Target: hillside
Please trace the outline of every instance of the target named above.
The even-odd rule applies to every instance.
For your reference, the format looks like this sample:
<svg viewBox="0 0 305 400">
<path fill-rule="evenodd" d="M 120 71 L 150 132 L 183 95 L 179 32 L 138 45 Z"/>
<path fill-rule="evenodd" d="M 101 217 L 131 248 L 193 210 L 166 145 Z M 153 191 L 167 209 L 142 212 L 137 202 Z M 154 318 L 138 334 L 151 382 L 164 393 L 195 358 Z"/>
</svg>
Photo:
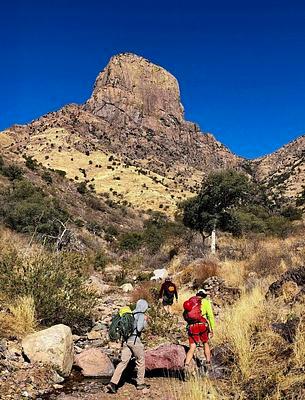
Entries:
<svg viewBox="0 0 305 400">
<path fill-rule="evenodd" d="M 281 196 L 284 200 L 288 201 L 292 198 L 298 198 L 301 192 L 303 191 L 305 183 L 305 136 L 302 136 L 288 144 L 271 154 L 256 160 L 254 160 L 253 164 L 255 171 L 255 175 L 257 179 L 268 187 L 275 198 Z"/>
<path fill-rule="evenodd" d="M 171 213 L 175 210 L 176 202 L 189 196 L 197 190 L 204 175 L 213 170 L 239 166 L 242 160 L 233 154 L 210 134 L 203 134 L 197 125 L 185 120 L 181 103 L 178 83 L 171 74 L 141 57 L 131 54 L 121 54 L 112 58 L 107 66 L 97 77 L 92 96 L 84 105 L 69 105 L 56 112 L 50 113 L 25 126 L 13 126 L 0 135 L 1 150 L 17 160 L 24 154 L 31 156 L 46 167 L 64 170 L 69 178 L 80 181 L 86 180 L 94 186 L 97 193 L 107 192 L 115 200 L 119 202 L 130 203 L 142 209 L 164 209 Z"/>
</svg>

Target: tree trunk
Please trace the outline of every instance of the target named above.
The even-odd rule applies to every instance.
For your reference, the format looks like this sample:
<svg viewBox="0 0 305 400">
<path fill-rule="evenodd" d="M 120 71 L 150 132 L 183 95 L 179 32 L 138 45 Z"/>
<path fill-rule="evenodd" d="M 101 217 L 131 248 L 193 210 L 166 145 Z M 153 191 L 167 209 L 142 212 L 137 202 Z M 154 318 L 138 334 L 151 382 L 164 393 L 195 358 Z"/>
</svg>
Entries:
<svg viewBox="0 0 305 400">
<path fill-rule="evenodd" d="M 216 252 L 216 229 L 214 228 L 211 235 L 211 254 L 215 254 Z"/>
</svg>

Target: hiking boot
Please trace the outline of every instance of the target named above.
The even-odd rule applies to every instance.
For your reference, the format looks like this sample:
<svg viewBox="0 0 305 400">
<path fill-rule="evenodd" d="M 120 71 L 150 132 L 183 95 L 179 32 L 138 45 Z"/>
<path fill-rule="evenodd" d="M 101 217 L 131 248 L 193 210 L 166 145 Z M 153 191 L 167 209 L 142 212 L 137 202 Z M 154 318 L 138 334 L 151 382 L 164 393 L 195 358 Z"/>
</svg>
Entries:
<svg viewBox="0 0 305 400">
<path fill-rule="evenodd" d="M 211 362 L 205 362 L 205 375 L 208 376 L 212 373 L 213 370 L 212 369 Z"/>
<path fill-rule="evenodd" d="M 137 390 L 149 389 L 150 387 L 150 385 L 145 383 L 143 384 L 141 384 L 136 386 Z"/>
<path fill-rule="evenodd" d="M 106 388 L 107 388 L 108 393 L 114 394 L 117 393 L 117 385 L 113 384 L 115 383 L 110 382 L 107 386 Z"/>
</svg>

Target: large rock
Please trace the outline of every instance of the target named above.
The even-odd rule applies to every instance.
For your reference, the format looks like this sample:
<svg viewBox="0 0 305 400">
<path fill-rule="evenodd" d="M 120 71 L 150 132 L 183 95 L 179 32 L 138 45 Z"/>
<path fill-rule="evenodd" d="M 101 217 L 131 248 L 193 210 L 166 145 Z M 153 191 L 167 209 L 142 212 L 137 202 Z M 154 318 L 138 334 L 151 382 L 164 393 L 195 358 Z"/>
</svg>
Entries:
<svg viewBox="0 0 305 400">
<path fill-rule="evenodd" d="M 151 280 L 160 280 L 160 279 L 162 280 L 166 278 L 167 276 L 168 278 L 168 273 L 166 269 L 164 268 L 162 269 L 157 269 L 153 271 L 153 275 L 154 274 L 151 278 Z"/>
<path fill-rule="evenodd" d="M 107 355 L 103 353 L 100 349 L 95 348 L 91 348 L 86 350 L 75 356 L 75 365 L 81 369 L 82 374 L 86 377 L 101 377 L 108 378 L 112 376 L 114 371 L 114 367 L 111 361 Z"/>
<path fill-rule="evenodd" d="M 120 286 L 120 287 L 124 293 L 132 292 L 134 289 L 131 283 L 126 283 Z"/>
<path fill-rule="evenodd" d="M 93 275 L 89 277 L 86 283 L 89 288 L 96 292 L 98 296 L 101 296 L 105 294 L 111 290 L 110 286 L 104 282 L 100 276 L 96 275 Z"/>
<path fill-rule="evenodd" d="M 301 290 L 305 287 L 305 266 L 300 266 L 302 267 L 295 268 L 287 271 L 283 274 L 281 276 L 278 280 L 274 282 L 270 285 L 267 293 L 266 296 L 268 298 L 271 296 L 277 297 L 282 295 L 284 294 L 285 284 L 288 282 L 292 282 L 296 284 Z"/>
<path fill-rule="evenodd" d="M 70 327 L 60 324 L 27 336 L 23 339 L 22 344 L 24 354 L 28 357 L 31 362 L 40 362 L 44 364 L 52 366 L 59 374 L 65 377 L 69 376 L 72 367 L 74 355 L 72 333 Z"/>
<path fill-rule="evenodd" d="M 149 371 L 161 369 L 165 369 L 171 371 L 183 370 L 186 356 L 186 352 L 184 347 L 180 345 L 170 344 L 166 344 L 151 350 L 147 350 L 145 353 L 145 362 L 146 370 Z"/>
</svg>

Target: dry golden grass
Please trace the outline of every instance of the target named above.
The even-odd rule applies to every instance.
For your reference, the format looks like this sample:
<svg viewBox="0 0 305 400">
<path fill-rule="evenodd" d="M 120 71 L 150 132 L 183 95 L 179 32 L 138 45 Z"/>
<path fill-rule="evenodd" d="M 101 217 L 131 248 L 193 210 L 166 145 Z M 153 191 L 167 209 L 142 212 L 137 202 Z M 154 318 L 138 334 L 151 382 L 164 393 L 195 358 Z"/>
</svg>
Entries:
<svg viewBox="0 0 305 400">
<path fill-rule="evenodd" d="M 213 383 L 210 379 L 200 377 L 196 377 L 189 381 L 188 381 L 182 385 L 177 383 L 174 380 L 170 389 L 170 399 L 181 400 L 226 400 L 230 398 L 221 393 L 220 389 L 218 384 Z"/>
<path fill-rule="evenodd" d="M 254 351 L 251 341 L 251 336 L 259 319 L 260 319 L 264 311 L 263 305 L 264 301 L 264 293 L 262 287 L 257 287 L 249 293 L 243 294 L 239 301 L 236 302 L 233 306 L 226 308 L 223 314 L 223 317 L 220 322 L 216 324 L 214 342 L 217 344 L 226 344 L 235 355 L 241 375 L 247 380 L 251 375 L 254 364 L 254 359 L 253 355 Z"/>
<path fill-rule="evenodd" d="M 101 151 L 92 151 L 89 156 L 79 151 L 73 146 L 82 141 L 82 139 L 74 134 L 72 136 L 67 130 L 60 128 L 51 128 L 40 134 L 33 136 L 28 147 L 28 154 L 32 156 L 46 167 L 62 170 L 67 173 L 67 177 L 73 179 L 77 176 L 78 182 L 86 180 L 79 169 L 84 169 L 87 175 L 86 179 L 90 181 L 94 179 L 93 183 L 97 193 L 109 192 L 110 198 L 117 200 L 121 200 L 118 196 L 122 195 L 123 199 L 142 209 L 150 209 L 159 211 L 161 203 L 164 210 L 165 206 L 168 214 L 173 215 L 176 210 L 176 204 L 178 200 L 184 199 L 193 195 L 191 192 L 186 191 L 183 185 L 176 186 L 171 176 L 165 177 L 149 171 L 143 163 L 143 169 L 146 174 L 139 173 L 137 167 L 131 166 L 126 168 L 121 160 L 119 160 L 117 155 L 113 155 L 115 164 L 113 166 L 113 161 L 108 161 L 111 154 L 107 154 Z M 41 142 L 48 143 L 41 147 Z M 119 195 L 112 195 L 115 191 Z M 57 150 L 61 146 L 61 151 Z"/>
<path fill-rule="evenodd" d="M 305 318 L 302 311 L 300 323 L 296 333 L 296 336 L 293 349 L 294 351 L 294 363 L 296 368 L 304 368 L 305 366 Z"/>
<path fill-rule="evenodd" d="M 16 336 L 21 337 L 27 334 L 34 332 L 37 325 L 36 315 L 34 301 L 33 297 L 27 296 L 23 296 L 18 299 L 14 304 L 8 306 L 8 312 L 4 313 L 0 313 L 0 336 Z"/>
<path fill-rule="evenodd" d="M 244 284 L 246 272 L 245 269 L 245 262 L 243 261 L 225 261 L 220 264 L 219 276 L 224 279 L 226 283 L 230 286 L 237 287 L 242 287 Z"/>
</svg>

